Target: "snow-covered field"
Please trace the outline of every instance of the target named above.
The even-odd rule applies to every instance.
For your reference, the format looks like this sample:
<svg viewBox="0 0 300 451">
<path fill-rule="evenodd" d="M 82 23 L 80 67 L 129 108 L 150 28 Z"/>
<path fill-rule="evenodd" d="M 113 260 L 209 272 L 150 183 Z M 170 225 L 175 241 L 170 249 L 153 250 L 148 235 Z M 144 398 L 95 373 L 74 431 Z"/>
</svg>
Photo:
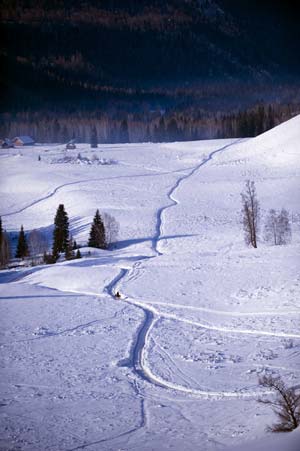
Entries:
<svg viewBox="0 0 300 451">
<path fill-rule="evenodd" d="M 269 407 L 256 402 L 263 390 L 258 384 L 258 376 L 267 373 L 279 373 L 290 386 L 298 385 L 300 373 L 300 205 L 299 195 L 300 157 L 300 115 L 257 138 L 246 140 L 219 140 L 184 143 L 159 144 L 102 145 L 93 151 L 88 145 L 79 145 L 75 151 L 64 152 L 64 146 L 46 145 L 0 151 L 1 171 L 1 217 L 6 231 L 17 232 L 22 224 L 27 231 L 37 228 L 49 234 L 57 206 L 63 202 L 69 215 L 72 235 L 81 245 L 87 241 L 91 220 L 97 208 L 114 216 L 120 224 L 119 240 L 113 251 L 93 251 L 89 257 L 53 265 L 0 272 L 1 346 L 1 434 L 0 449 L 33 451 L 110 450 L 162 451 L 167 450 L 217 450 L 235 446 L 266 435 L 265 428 L 276 419 Z M 255 180 L 263 218 L 270 208 L 286 208 L 292 215 L 293 242 L 285 246 L 270 246 L 260 241 L 258 249 L 245 247 L 241 222 L 241 192 L 247 179 Z M 118 289 L 123 298 L 117 301 L 112 294 Z"/>
</svg>

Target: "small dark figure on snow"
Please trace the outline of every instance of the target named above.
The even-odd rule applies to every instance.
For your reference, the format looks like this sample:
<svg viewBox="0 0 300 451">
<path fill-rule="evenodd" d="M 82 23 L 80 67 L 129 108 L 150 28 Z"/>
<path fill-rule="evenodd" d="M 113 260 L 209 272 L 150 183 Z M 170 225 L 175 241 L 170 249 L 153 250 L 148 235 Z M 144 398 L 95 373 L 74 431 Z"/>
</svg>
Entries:
<svg viewBox="0 0 300 451">
<path fill-rule="evenodd" d="M 121 298 L 121 295 L 119 291 L 118 290 L 115 294 L 116 299 L 117 298 Z"/>
</svg>

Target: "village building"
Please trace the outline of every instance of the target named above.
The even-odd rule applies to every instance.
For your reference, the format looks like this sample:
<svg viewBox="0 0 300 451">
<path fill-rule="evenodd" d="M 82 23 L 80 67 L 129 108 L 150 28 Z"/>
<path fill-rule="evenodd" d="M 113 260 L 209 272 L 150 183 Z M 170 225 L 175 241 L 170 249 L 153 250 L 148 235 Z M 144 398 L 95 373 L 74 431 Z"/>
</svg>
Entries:
<svg viewBox="0 0 300 451">
<path fill-rule="evenodd" d="M 0 140 L 1 149 L 2 148 L 13 148 L 14 146 L 13 142 L 8 138 L 4 138 L 6 139 Z"/>
<path fill-rule="evenodd" d="M 35 144 L 35 141 L 29 136 L 19 136 L 17 137 L 16 137 L 12 140 L 14 145 L 17 146 L 30 146 Z"/>
</svg>

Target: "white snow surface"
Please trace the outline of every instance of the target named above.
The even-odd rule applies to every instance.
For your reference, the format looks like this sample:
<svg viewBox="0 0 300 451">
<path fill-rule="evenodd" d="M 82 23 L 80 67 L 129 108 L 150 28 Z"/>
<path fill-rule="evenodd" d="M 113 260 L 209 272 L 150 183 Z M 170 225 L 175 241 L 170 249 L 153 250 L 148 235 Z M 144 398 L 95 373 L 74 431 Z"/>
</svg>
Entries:
<svg viewBox="0 0 300 451">
<path fill-rule="evenodd" d="M 299 178 L 300 174 L 300 115 L 255 139 L 218 140 L 163 144 L 100 145 L 92 150 L 89 145 L 78 145 L 76 150 L 66 152 L 62 145 L 38 145 L 21 149 L 0 150 L 1 172 L 1 215 L 4 227 L 9 232 L 17 232 L 23 223 L 26 232 L 36 228 L 51 237 L 53 219 L 58 205 L 63 202 L 69 215 L 71 234 L 83 246 L 87 241 L 91 221 L 96 209 L 114 216 L 120 224 L 119 239 L 112 250 L 85 249 L 83 259 L 14 270 L 4 270 L 0 272 L 1 346 L 1 430 L 0 449 L 33 451 L 54 450 L 130 450 L 147 451 L 182 450 L 259 449 L 250 443 L 284 443 L 284 451 L 294 450 L 295 433 L 266 438 L 265 428 L 277 419 L 268 406 L 257 402 L 259 396 L 274 396 L 257 385 L 261 374 L 280 374 L 289 386 L 299 386 L 300 366 L 300 238 Z M 258 250 L 246 246 L 242 235 L 240 194 L 247 179 L 255 181 L 263 220 L 269 208 L 288 209 L 292 219 L 293 242 L 285 246 L 270 246 L 260 240 Z M 87 161 L 114 161 L 114 165 L 72 164 L 78 153 Z M 117 300 L 113 295 L 118 289 L 123 297 Z"/>
</svg>

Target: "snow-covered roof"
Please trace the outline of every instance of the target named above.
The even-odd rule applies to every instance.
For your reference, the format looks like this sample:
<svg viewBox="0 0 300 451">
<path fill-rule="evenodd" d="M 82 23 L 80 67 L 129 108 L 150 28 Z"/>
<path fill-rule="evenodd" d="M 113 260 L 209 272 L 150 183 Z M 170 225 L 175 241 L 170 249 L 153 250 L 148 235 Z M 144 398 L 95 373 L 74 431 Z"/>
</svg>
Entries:
<svg viewBox="0 0 300 451">
<path fill-rule="evenodd" d="M 14 147 L 14 145 L 12 141 L 8 138 L 5 138 L 0 140 L 0 146 L 3 148 Z"/>
<path fill-rule="evenodd" d="M 25 144 L 33 144 L 34 142 L 33 138 L 29 137 L 31 136 L 24 135 L 22 136 L 18 136 L 13 139 L 13 143 L 14 142 L 18 140 L 22 141 L 24 145 Z"/>
<path fill-rule="evenodd" d="M 75 139 L 71 139 L 67 144 L 75 144 L 76 142 L 76 140 Z"/>
<path fill-rule="evenodd" d="M 2 140 L 2 144 L 4 144 L 4 143 L 8 145 L 12 145 L 12 140 L 8 139 L 10 138 L 6 138 Z"/>
</svg>

